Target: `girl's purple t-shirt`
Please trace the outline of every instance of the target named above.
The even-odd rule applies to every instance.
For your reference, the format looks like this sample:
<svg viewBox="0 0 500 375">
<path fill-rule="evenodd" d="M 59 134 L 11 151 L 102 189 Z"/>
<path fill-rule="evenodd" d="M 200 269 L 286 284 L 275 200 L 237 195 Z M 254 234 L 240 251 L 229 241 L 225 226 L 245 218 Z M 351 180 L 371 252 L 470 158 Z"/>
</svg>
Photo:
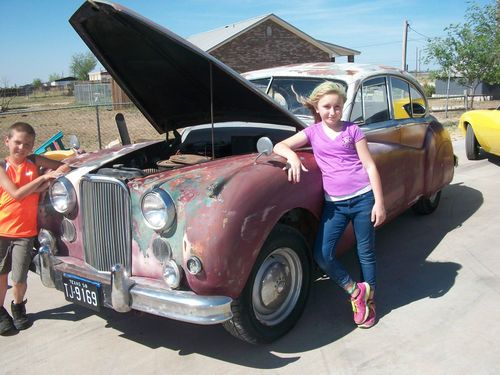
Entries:
<svg viewBox="0 0 500 375">
<path fill-rule="evenodd" d="M 337 197 L 351 194 L 364 188 L 370 184 L 368 175 L 362 164 L 355 147 L 355 143 L 366 137 L 358 126 L 353 123 L 345 122 L 342 130 L 335 139 L 330 138 L 325 132 L 321 121 L 304 129 L 303 131 L 306 135 L 312 147 L 317 164 L 322 173 L 323 187 L 326 194 Z"/>
</svg>

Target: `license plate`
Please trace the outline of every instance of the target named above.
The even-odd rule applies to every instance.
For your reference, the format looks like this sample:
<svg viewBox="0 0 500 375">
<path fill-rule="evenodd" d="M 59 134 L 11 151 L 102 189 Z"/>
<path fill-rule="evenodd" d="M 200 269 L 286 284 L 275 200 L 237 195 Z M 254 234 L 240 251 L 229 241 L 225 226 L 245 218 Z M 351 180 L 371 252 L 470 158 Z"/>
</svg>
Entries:
<svg viewBox="0 0 500 375">
<path fill-rule="evenodd" d="M 73 275 L 67 274 L 63 274 L 62 278 L 63 284 L 63 289 L 66 300 L 86 307 L 100 312 L 101 301 L 100 303 L 101 287 L 101 283 L 89 280 Z"/>
</svg>

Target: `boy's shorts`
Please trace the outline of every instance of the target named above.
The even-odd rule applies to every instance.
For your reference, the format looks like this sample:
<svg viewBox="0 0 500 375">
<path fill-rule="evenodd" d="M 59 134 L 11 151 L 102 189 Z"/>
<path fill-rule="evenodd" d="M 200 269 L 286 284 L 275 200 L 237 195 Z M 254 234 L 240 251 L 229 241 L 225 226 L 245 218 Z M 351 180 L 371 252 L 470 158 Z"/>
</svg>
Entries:
<svg viewBox="0 0 500 375">
<path fill-rule="evenodd" d="M 34 237 L 28 238 L 20 238 L 0 237 L 0 274 L 7 274 L 12 271 L 11 277 L 13 282 L 20 283 L 26 283 L 28 272 L 32 257 L 31 256 L 35 238 Z"/>
</svg>

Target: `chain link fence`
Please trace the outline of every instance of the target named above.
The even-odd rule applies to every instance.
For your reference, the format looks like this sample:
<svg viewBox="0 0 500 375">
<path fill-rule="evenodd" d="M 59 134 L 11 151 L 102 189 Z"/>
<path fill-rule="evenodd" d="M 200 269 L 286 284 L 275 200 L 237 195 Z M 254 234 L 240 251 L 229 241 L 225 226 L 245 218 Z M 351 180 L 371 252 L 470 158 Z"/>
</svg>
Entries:
<svg viewBox="0 0 500 375">
<path fill-rule="evenodd" d="M 136 107 L 130 103 L 115 103 L 111 105 L 74 106 L 54 109 L 26 110 L 0 113 L 0 135 L 5 136 L 10 125 L 19 121 L 28 123 L 33 126 L 37 134 L 35 143 L 34 150 L 59 131 L 64 132 L 63 143 L 67 145 L 69 135 L 73 134 L 78 136 L 82 148 L 88 152 L 104 148 L 109 144 L 119 139 L 119 134 L 116 124 L 115 117 L 117 113 L 123 113 L 132 142 L 137 142 L 145 140 L 155 140 L 164 139 L 166 135 L 160 135 Z M 5 157 L 8 153 L 3 141 L 0 150 L 0 156 Z"/>
<path fill-rule="evenodd" d="M 115 117 L 117 113 L 123 113 L 132 142 L 147 140 L 156 140 L 165 139 L 165 135 L 160 135 L 152 126 L 137 108 L 131 103 L 118 103 L 69 106 L 53 108 L 65 97 L 52 99 L 47 103 L 40 104 L 44 107 L 53 107 L 49 109 L 28 109 L 4 112 L 0 112 L 0 135 L 5 136 L 9 126 L 18 121 L 27 122 L 33 126 L 37 134 L 34 150 L 61 130 L 64 135 L 62 142 L 67 146 L 69 135 L 73 134 L 78 136 L 82 148 L 88 152 L 104 148 L 112 142 L 116 143 L 119 139 L 119 134 L 116 124 Z M 455 98 L 432 98 L 428 100 L 432 112 L 442 123 L 449 122 L 456 126 L 459 116 L 467 107 L 467 100 L 462 95 Z M 500 101 L 475 101 L 474 108 L 495 108 L 500 105 Z M 0 147 L 0 157 L 5 157 L 8 152 L 3 141 Z"/>
<path fill-rule="evenodd" d="M 110 83 L 80 83 L 74 85 L 74 95 L 76 104 L 85 105 L 104 104 L 108 105 L 112 104 L 112 91 Z"/>
</svg>

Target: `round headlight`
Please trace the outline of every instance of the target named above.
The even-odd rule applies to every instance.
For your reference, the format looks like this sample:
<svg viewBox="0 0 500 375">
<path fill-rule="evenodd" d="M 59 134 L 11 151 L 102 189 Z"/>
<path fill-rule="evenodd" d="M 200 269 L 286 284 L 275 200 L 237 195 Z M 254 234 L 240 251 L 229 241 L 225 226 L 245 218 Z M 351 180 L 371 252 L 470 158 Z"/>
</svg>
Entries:
<svg viewBox="0 0 500 375">
<path fill-rule="evenodd" d="M 53 206 L 56 211 L 65 214 L 70 213 L 76 205 L 76 194 L 72 184 L 66 177 L 61 177 L 54 181 L 49 190 L 50 200 Z"/>
<path fill-rule="evenodd" d="M 166 283 L 171 289 L 175 289 L 179 287 L 181 281 L 182 275 L 182 268 L 180 268 L 174 260 L 169 260 L 171 261 L 168 261 L 164 268 L 163 273 L 163 278 Z"/>
<path fill-rule="evenodd" d="M 38 234 L 38 241 L 40 245 L 41 246 L 45 246 L 49 248 L 50 252 L 54 255 L 55 255 L 57 251 L 56 244 L 56 239 L 54 235 L 48 230 L 44 229 L 41 229 Z"/>
<path fill-rule="evenodd" d="M 159 231 L 167 229 L 174 223 L 176 212 L 174 203 L 169 194 L 160 189 L 154 189 L 143 196 L 141 204 L 141 208 L 143 216 L 148 226 L 155 230 Z"/>
</svg>

